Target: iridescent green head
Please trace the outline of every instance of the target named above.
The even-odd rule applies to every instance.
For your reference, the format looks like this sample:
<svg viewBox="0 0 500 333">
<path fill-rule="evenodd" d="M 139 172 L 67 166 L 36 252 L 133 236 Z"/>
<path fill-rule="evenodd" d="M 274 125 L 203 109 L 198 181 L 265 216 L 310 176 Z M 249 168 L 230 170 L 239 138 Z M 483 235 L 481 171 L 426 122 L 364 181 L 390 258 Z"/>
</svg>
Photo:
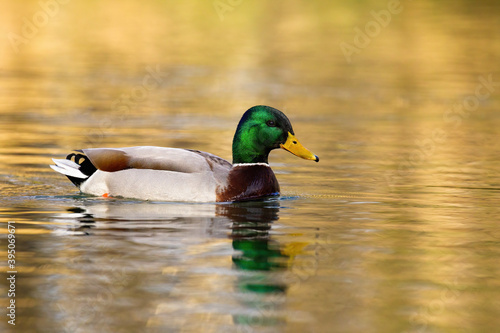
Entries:
<svg viewBox="0 0 500 333">
<path fill-rule="evenodd" d="M 242 163 L 268 163 L 268 156 L 271 150 L 278 148 L 282 148 L 302 158 L 312 160 L 319 161 L 319 158 L 301 145 L 295 137 L 293 129 L 291 124 L 287 117 L 280 111 L 274 108 L 267 106 L 254 106 L 245 112 L 238 125 L 233 141 L 233 164 Z"/>
</svg>

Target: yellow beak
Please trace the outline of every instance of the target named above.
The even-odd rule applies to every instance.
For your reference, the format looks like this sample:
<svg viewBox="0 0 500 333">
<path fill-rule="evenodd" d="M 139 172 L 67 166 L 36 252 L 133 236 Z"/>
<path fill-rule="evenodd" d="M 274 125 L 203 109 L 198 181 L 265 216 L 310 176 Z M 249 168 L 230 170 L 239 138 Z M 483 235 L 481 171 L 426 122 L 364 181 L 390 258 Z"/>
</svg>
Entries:
<svg viewBox="0 0 500 333">
<path fill-rule="evenodd" d="M 280 147 L 290 152 L 295 155 L 304 159 L 311 160 L 313 160 L 317 162 L 319 161 L 319 157 L 315 155 L 307 149 L 298 141 L 294 135 L 289 132 L 288 131 L 288 136 L 286 141 L 284 144 L 280 144 Z"/>
</svg>

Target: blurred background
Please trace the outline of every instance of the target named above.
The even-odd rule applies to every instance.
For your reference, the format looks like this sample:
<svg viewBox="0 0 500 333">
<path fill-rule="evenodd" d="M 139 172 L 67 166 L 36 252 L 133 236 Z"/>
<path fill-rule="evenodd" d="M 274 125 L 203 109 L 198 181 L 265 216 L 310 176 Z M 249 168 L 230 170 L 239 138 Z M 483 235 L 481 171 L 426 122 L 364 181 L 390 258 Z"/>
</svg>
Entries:
<svg viewBox="0 0 500 333">
<path fill-rule="evenodd" d="M 499 325 L 500 273 L 498 265 L 500 238 L 498 218 L 500 94 L 500 3 L 496 1 L 300 1 L 229 0 L 191 1 L 97 1 L 51 0 L 1 1 L 0 14 L 0 222 L 15 220 L 19 228 L 18 329 L 28 332 L 228 331 L 405 332 L 495 331 Z M 108 202 L 80 195 L 70 182 L 48 168 L 52 158 L 60 158 L 77 148 L 152 145 L 204 150 L 230 160 L 232 135 L 243 112 L 259 103 L 272 106 L 287 113 L 301 142 L 321 158 L 319 164 L 303 161 L 283 151 L 272 152 L 269 159 L 282 187 L 282 199 L 254 206 L 170 205 L 115 200 Z M 0 299 L 7 304 L 7 283 L 2 281 Z M 4 316 L 0 328 L 9 329 Z M 2 236 L 2 254 L 8 251 Z"/>
</svg>

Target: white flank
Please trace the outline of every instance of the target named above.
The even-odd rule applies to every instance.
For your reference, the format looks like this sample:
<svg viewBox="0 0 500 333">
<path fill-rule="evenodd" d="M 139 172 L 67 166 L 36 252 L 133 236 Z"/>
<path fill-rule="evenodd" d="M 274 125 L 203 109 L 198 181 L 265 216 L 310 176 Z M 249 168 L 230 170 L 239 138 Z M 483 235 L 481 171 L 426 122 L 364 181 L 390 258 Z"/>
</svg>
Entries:
<svg viewBox="0 0 500 333">
<path fill-rule="evenodd" d="M 50 165 L 51 168 L 56 171 L 62 174 L 73 177 L 78 178 L 84 179 L 88 178 L 88 176 L 84 174 L 79 170 L 80 166 L 76 163 L 69 160 L 63 159 L 53 159 L 53 160 L 56 165 Z"/>
</svg>

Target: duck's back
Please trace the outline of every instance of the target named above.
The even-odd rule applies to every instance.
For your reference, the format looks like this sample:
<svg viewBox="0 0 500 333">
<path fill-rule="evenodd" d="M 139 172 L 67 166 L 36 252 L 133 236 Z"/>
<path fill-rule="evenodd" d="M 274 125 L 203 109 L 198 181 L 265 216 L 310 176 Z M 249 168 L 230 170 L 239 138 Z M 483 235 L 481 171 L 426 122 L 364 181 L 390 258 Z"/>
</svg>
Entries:
<svg viewBox="0 0 500 333">
<path fill-rule="evenodd" d="M 219 202 L 249 200 L 271 195 L 279 194 L 279 184 L 272 170 L 267 163 L 233 164 L 215 155 L 200 151 L 175 148 L 153 147 L 144 147 L 112 148 L 94 148 L 79 150 L 68 155 L 66 160 L 54 160 L 57 166 L 51 166 L 57 171 L 66 175 L 84 193 L 100 196 L 123 197 L 157 201 Z"/>
<path fill-rule="evenodd" d="M 84 193 L 101 196 L 117 196 L 147 200 L 176 201 L 192 201 L 199 202 L 216 201 L 216 189 L 225 186 L 228 178 L 228 174 L 232 166 L 228 161 L 211 154 L 198 151 L 174 148 L 154 147 L 128 147 L 126 148 L 108 148 L 84 149 L 68 155 L 68 159 L 81 167 L 85 165 L 86 179 L 80 179 L 68 176 Z"/>
</svg>

